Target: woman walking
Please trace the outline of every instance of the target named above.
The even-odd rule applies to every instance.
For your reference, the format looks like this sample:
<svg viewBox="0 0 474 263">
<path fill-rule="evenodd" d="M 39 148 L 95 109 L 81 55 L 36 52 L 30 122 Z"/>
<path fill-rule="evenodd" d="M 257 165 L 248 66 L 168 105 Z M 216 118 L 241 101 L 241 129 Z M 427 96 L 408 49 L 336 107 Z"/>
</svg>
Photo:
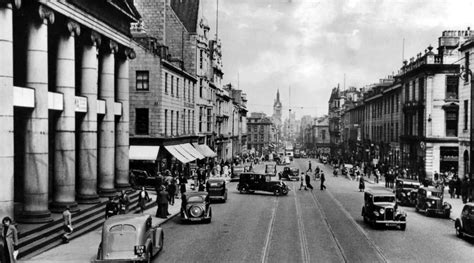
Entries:
<svg viewBox="0 0 474 263">
<path fill-rule="evenodd" d="M 365 182 L 363 176 L 360 176 L 359 183 L 359 190 L 360 192 L 364 192 L 365 190 Z"/>
<path fill-rule="evenodd" d="M 7 263 L 16 262 L 16 256 L 18 248 L 17 249 L 18 243 L 18 232 L 16 228 L 12 223 L 12 219 L 7 216 L 2 219 L 1 237 L 2 237 L 1 241 L 2 241 L 0 248 L 0 262 L 5 262 Z"/>
</svg>

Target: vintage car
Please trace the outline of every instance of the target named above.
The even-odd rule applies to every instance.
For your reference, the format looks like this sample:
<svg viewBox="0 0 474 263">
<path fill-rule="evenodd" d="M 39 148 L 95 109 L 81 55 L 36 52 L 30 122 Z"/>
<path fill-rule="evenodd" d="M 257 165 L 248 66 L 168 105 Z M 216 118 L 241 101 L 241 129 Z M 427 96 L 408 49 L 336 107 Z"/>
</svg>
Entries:
<svg viewBox="0 0 474 263">
<path fill-rule="evenodd" d="M 180 214 L 183 221 L 202 221 L 210 224 L 212 217 L 212 210 L 210 204 L 210 200 L 208 192 L 199 191 L 197 192 L 187 192 L 183 195 L 182 199 L 181 208 Z"/>
<path fill-rule="evenodd" d="M 280 165 L 282 161 L 280 156 L 275 156 L 273 159 L 273 161 L 275 161 L 277 165 Z"/>
<path fill-rule="evenodd" d="M 417 180 L 405 179 L 397 179 L 395 185 L 395 190 L 394 190 L 397 201 L 398 204 L 403 205 L 415 205 L 415 200 L 417 199 L 412 198 L 412 196 L 416 196 L 417 189 L 421 186 L 420 182 L 416 181 Z"/>
<path fill-rule="evenodd" d="M 298 181 L 299 181 L 299 169 L 295 167 L 291 167 L 287 166 L 286 168 L 285 166 L 282 172 L 279 172 L 279 178 L 280 180 L 285 179 L 290 180 L 290 181 L 294 179 Z"/>
<path fill-rule="evenodd" d="M 272 176 L 275 176 L 277 173 L 276 165 L 272 164 L 266 164 L 265 167 L 265 173 L 268 174 L 272 174 Z"/>
<path fill-rule="evenodd" d="M 460 216 L 461 217 L 456 219 L 455 224 L 456 235 L 460 238 L 467 237 L 474 238 L 474 203 L 466 203 L 464 206 Z"/>
<path fill-rule="evenodd" d="M 394 194 L 383 191 L 366 191 L 364 194 L 364 205 L 362 208 L 362 212 L 361 214 L 363 218 L 365 223 L 370 223 L 374 226 L 398 226 L 402 230 L 406 230 L 406 219 L 407 215 L 405 212 L 398 208 Z"/>
<path fill-rule="evenodd" d="M 212 200 L 220 200 L 224 202 L 227 200 L 227 193 L 226 182 L 224 179 L 220 178 L 211 178 L 207 181 L 206 185 L 206 189 L 209 195 L 209 199 Z"/>
<path fill-rule="evenodd" d="M 237 186 L 237 190 L 241 193 L 252 193 L 255 191 L 261 191 L 272 192 L 275 196 L 284 195 L 288 195 L 289 189 L 287 185 L 281 181 L 272 181 L 270 174 L 246 173 L 241 174 L 239 182 Z"/>
<path fill-rule="evenodd" d="M 238 180 L 241 173 L 246 172 L 247 168 L 248 169 L 250 168 L 247 166 L 239 165 L 237 166 L 233 166 L 231 176 L 231 181 Z"/>
<path fill-rule="evenodd" d="M 443 201 L 443 194 L 440 189 L 432 187 L 419 187 L 417 194 L 417 198 L 415 208 L 416 212 L 424 212 L 426 216 L 437 215 L 441 215 L 446 218 L 450 218 L 451 206 L 449 203 Z"/>
<path fill-rule="evenodd" d="M 102 232 L 102 240 L 99 246 L 97 256 L 93 262 L 111 262 L 124 261 L 131 262 L 142 261 L 151 262 L 153 258 L 158 252 L 162 250 L 164 241 L 164 237 L 162 228 L 152 226 L 152 219 L 150 215 L 131 215 L 117 215 L 109 218 L 103 223 Z"/>
<path fill-rule="evenodd" d="M 146 187 L 155 187 L 157 178 L 156 176 L 151 176 L 149 172 L 145 170 L 132 169 L 131 171 L 130 169 L 130 177 L 129 181 L 131 186 L 135 189 L 137 189 L 143 186 Z"/>
</svg>

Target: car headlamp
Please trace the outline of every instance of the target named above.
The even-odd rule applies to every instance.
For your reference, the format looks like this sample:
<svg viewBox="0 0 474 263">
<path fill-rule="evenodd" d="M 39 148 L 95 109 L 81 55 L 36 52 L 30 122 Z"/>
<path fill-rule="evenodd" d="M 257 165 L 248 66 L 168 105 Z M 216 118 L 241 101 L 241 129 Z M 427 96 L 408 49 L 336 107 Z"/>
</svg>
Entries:
<svg viewBox="0 0 474 263">
<path fill-rule="evenodd" d="M 145 246 L 143 245 L 136 245 L 135 247 L 134 245 L 134 249 L 135 255 L 136 255 L 140 257 L 145 253 Z"/>
<path fill-rule="evenodd" d="M 433 200 L 430 202 L 434 205 L 437 203 L 435 202 L 437 201 Z"/>
<path fill-rule="evenodd" d="M 383 208 L 382 207 L 379 211 L 379 212 L 382 216 L 385 212 L 385 209 Z"/>
<path fill-rule="evenodd" d="M 374 215 L 378 217 L 380 215 L 379 212 L 375 211 L 374 210 Z"/>
<path fill-rule="evenodd" d="M 409 192 L 407 192 L 407 196 L 410 196 L 411 193 Z"/>
<path fill-rule="evenodd" d="M 431 203 L 429 201 L 427 204 L 428 207 L 431 207 Z"/>
<path fill-rule="evenodd" d="M 401 193 L 401 194 L 404 198 L 406 195 L 405 193 Z"/>
</svg>

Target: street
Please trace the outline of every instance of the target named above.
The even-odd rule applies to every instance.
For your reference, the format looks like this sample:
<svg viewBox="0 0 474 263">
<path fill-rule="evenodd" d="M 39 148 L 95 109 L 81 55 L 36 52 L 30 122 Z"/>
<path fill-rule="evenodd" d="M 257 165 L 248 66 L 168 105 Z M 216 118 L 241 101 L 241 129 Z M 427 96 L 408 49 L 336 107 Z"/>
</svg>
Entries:
<svg viewBox="0 0 474 263">
<path fill-rule="evenodd" d="M 269 193 L 241 194 L 236 190 L 236 182 L 228 184 L 229 198 L 227 203 L 213 203 L 213 220 L 211 224 L 182 224 L 178 216 L 163 226 L 166 236 L 165 249 L 156 257 L 155 262 L 391 262 L 471 262 L 473 243 L 456 238 L 452 221 L 440 218 L 429 218 L 415 212 L 413 208 L 403 207 L 408 214 L 408 222 L 406 232 L 395 229 L 376 229 L 364 224 L 360 215 L 363 202 L 363 194 L 358 191 L 358 183 L 340 176 L 336 178 L 332 176 L 332 170 L 329 166 L 317 163 L 326 173 L 328 191 L 319 191 L 319 181 L 313 181 L 314 191 L 298 190 L 299 182 L 290 183 L 291 190 L 288 196 L 276 197 Z M 292 164 L 298 166 L 302 172 L 307 168 L 307 159 L 296 159 Z M 366 188 L 385 189 L 380 186 L 373 186 L 367 183 Z M 264 169 L 261 165 L 256 167 L 257 171 Z M 280 171 L 284 166 L 277 166 Z M 315 160 L 311 160 L 315 168 Z"/>
</svg>

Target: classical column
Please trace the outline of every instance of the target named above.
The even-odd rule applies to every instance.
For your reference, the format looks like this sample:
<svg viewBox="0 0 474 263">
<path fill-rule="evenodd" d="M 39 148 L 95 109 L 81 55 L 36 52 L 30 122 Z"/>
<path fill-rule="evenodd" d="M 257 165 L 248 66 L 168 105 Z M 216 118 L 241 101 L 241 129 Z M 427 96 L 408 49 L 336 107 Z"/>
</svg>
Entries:
<svg viewBox="0 0 474 263">
<path fill-rule="evenodd" d="M 79 165 L 77 185 L 77 197 L 79 203 L 97 203 L 100 201 L 97 192 L 97 146 L 97 105 L 98 83 L 98 46 L 100 46 L 101 40 L 100 35 L 92 31 L 83 39 L 87 39 L 83 42 L 82 52 L 81 79 L 81 95 L 87 97 L 87 111 L 81 123 L 79 134 L 79 159 L 76 165 Z"/>
<path fill-rule="evenodd" d="M 122 103 L 122 114 L 116 125 L 116 135 L 115 164 L 115 186 L 122 189 L 130 186 L 129 181 L 129 63 L 128 58 L 132 59 L 136 56 L 133 50 L 127 48 L 125 51 L 125 56 L 118 60 L 117 84 L 117 102 Z"/>
<path fill-rule="evenodd" d="M 98 184 L 99 194 L 103 196 L 115 195 L 114 181 L 115 151 L 115 116 L 114 112 L 115 94 L 115 54 L 118 49 L 118 45 L 110 39 L 104 46 L 102 52 L 99 93 L 101 99 L 105 100 L 106 108 L 106 112 L 99 124 L 98 130 L 99 134 L 99 145 L 98 150 L 99 154 L 98 163 Z"/>
<path fill-rule="evenodd" d="M 13 116 L 13 34 L 12 5 L 8 3 L 6 4 L 0 4 L 0 49 L 3 53 L 0 57 L 0 98 L 2 98 L 0 105 L 0 167 L 2 167 L 2 184 L 0 184 L 0 215 L 6 215 L 13 216 L 13 203 L 14 196 L 13 192 L 14 186 L 14 175 L 13 170 L 14 164 L 13 131 L 14 133 L 13 125 L 14 121 Z"/>
<path fill-rule="evenodd" d="M 27 122 L 25 136 L 24 189 L 24 206 L 21 217 L 18 221 L 34 223 L 52 221 L 51 215 L 48 209 L 48 146 L 48 23 L 54 23 L 54 13 L 43 5 L 39 5 L 32 13 L 25 17 L 28 21 L 27 25 L 26 56 L 26 71 L 25 78 L 27 87 L 35 89 L 35 107 L 32 111 Z"/>
<path fill-rule="evenodd" d="M 71 21 L 67 21 L 65 26 L 67 30 L 58 37 L 57 50 L 56 92 L 62 93 L 64 98 L 63 109 L 56 123 L 54 163 L 53 197 L 53 201 L 51 205 L 51 211 L 56 212 L 63 212 L 67 206 L 72 212 L 79 211 L 75 199 L 75 182 L 76 178 L 75 173 L 76 158 L 75 145 L 75 53 L 75 36 L 80 35 L 80 26 L 75 22 Z"/>
</svg>

